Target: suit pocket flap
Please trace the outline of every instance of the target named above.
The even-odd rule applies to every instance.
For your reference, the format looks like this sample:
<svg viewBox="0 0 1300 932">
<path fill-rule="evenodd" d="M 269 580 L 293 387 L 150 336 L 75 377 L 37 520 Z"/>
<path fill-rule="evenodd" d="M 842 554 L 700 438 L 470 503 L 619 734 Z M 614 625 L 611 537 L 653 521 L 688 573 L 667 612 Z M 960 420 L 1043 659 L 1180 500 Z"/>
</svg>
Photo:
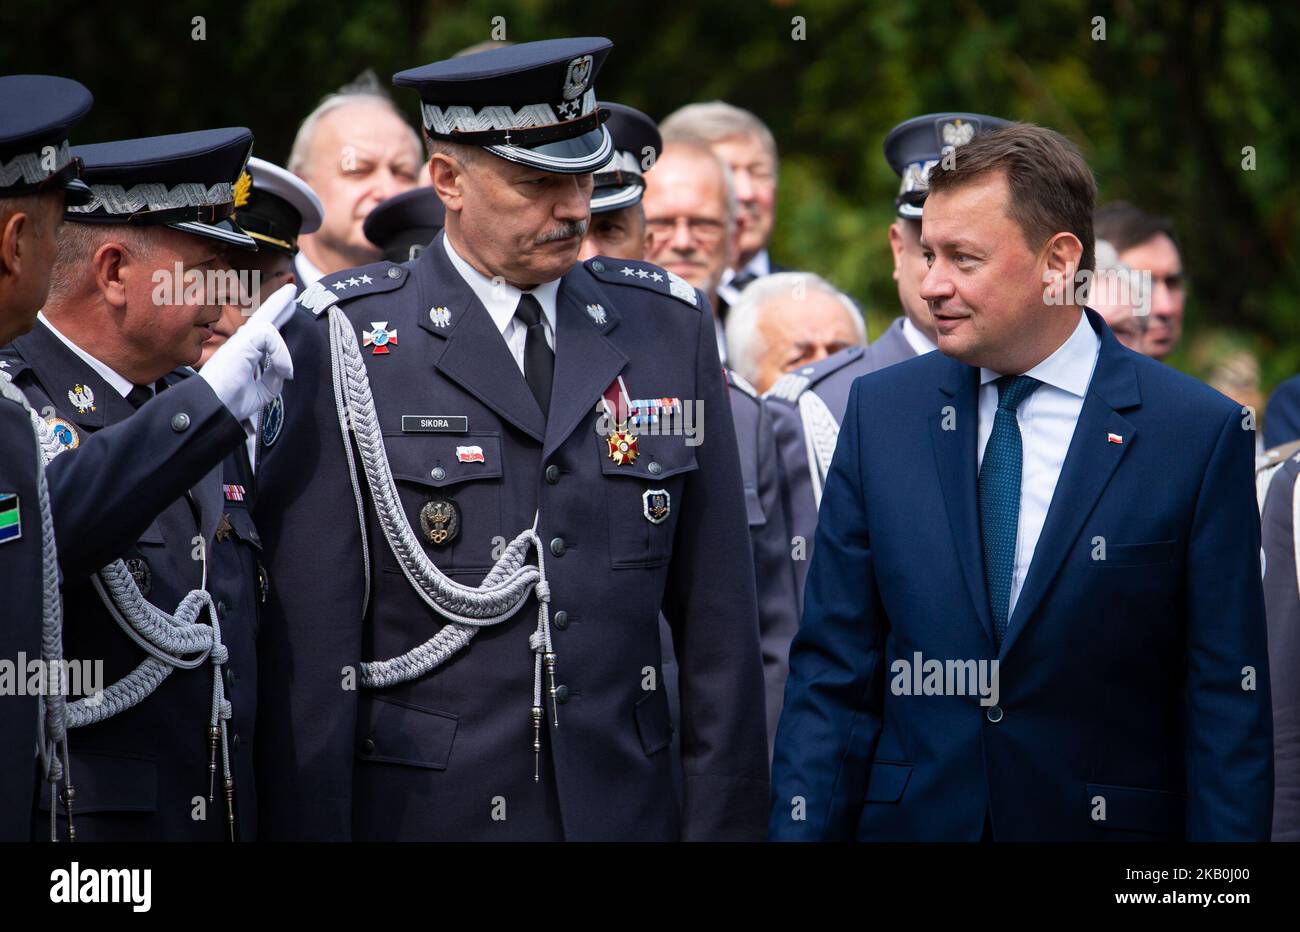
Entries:
<svg viewBox="0 0 1300 932">
<path fill-rule="evenodd" d="M 157 804 L 157 771 L 155 761 L 149 758 L 104 754 L 88 751 L 70 752 L 71 776 L 75 791 L 74 824 L 77 813 L 106 812 L 154 812 Z M 47 783 L 42 792 L 40 807 L 43 812 L 50 809 L 49 787 Z"/>
<path fill-rule="evenodd" d="M 1177 540 L 1170 540 L 1136 544 L 1106 543 L 1104 559 L 1093 559 L 1091 564 L 1103 568 L 1110 566 L 1137 566 L 1169 563 L 1176 556 Z"/>
<path fill-rule="evenodd" d="M 397 700 L 372 696 L 369 703 L 368 728 L 362 734 L 357 754 L 364 760 L 403 764 L 442 771 L 447 768 L 458 723 L 458 715 L 425 708 Z"/>
<path fill-rule="evenodd" d="M 260 549 L 262 545 L 260 536 L 256 529 L 252 517 L 245 508 L 232 508 L 227 513 L 232 530 L 239 539 Z"/>
<path fill-rule="evenodd" d="M 1185 815 L 1185 795 L 1165 791 L 1112 785 L 1087 784 L 1089 819 L 1100 828 L 1163 834 L 1180 834 L 1183 830 Z"/>
<path fill-rule="evenodd" d="M 898 762 L 875 761 L 871 769 L 864 799 L 868 802 L 884 802 L 893 803 L 899 800 L 909 780 L 914 764 Z"/>
<path fill-rule="evenodd" d="M 666 695 L 661 688 L 646 692 L 635 704 L 635 717 L 638 733 L 645 753 L 649 756 L 668 746 L 671 741 L 672 731 Z"/>
</svg>

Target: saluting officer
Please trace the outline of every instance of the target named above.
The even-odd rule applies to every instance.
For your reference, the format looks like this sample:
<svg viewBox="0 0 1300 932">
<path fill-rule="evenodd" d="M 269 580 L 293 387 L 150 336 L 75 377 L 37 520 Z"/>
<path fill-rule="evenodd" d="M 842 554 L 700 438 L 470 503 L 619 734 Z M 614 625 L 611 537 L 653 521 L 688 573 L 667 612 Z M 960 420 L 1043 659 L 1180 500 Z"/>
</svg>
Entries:
<svg viewBox="0 0 1300 932">
<path fill-rule="evenodd" d="M 91 840 L 220 839 L 254 832 L 250 746 L 241 749 L 241 733 L 250 736 L 255 711 L 251 702 L 237 704 L 233 714 L 225 695 L 225 670 L 254 671 L 252 621 L 217 611 L 204 589 L 214 572 L 206 557 L 221 516 L 222 482 L 213 467 L 245 440 L 245 423 L 277 392 L 292 368 L 283 343 L 268 324 L 255 320 L 213 357 L 200 378 L 181 367 L 195 362 L 220 308 L 205 297 L 205 272 L 225 268 L 224 249 L 255 245 L 227 216 L 233 207 L 233 187 L 253 142 L 247 130 L 230 129 L 77 147 L 91 193 L 88 203 L 69 207 L 60 232 L 50 293 L 38 326 L 0 353 L 13 380 L 43 417 L 51 455 L 54 523 L 64 578 L 64 652 L 70 663 L 103 661 L 103 692 L 68 704 L 68 726 L 73 732 L 68 781 L 77 789 L 55 800 L 55 809 L 75 812 L 76 837 Z M 52 794 L 46 788 L 35 807 L 48 813 Z M 236 808 L 235 788 L 248 797 Z M 81 479 L 74 491 L 66 477 Z"/>
<path fill-rule="evenodd" d="M 446 228 L 413 263 L 372 265 L 326 277 L 300 297 L 301 312 L 284 331 L 296 358 L 296 379 L 283 396 L 285 427 L 260 464 L 258 518 L 272 551 L 263 697 L 274 716 L 261 723 L 262 812 L 273 837 L 385 839 L 750 839 L 759 837 L 767 781 L 761 671 L 742 479 L 709 310 L 695 289 L 648 262 L 595 258 L 577 266 L 595 172 L 609 161 L 612 147 L 591 85 L 612 44 L 600 38 L 529 42 L 401 72 L 394 83 L 418 89 L 432 149 L 432 183 L 446 207 Z M 685 810 L 674 805 L 668 708 L 661 682 L 658 613 L 664 607 L 681 659 Z"/>
</svg>

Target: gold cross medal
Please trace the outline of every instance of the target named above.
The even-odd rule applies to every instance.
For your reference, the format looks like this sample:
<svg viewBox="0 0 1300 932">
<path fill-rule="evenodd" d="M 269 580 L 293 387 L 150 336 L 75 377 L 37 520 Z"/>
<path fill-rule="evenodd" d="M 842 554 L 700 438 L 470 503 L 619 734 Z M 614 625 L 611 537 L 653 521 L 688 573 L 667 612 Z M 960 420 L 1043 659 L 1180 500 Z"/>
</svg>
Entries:
<svg viewBox="0 0 1300 932">
<path fill-rule="evenodd" d="M 604 392 L 603 401 L 608 417 L 615 427 L 607 436 L 608 456 L 618 466 L 633 464 L 638 454 L 637 437 L 627 429 L 631 405 L 623 380 L 620 375 Z"/>
</svg>

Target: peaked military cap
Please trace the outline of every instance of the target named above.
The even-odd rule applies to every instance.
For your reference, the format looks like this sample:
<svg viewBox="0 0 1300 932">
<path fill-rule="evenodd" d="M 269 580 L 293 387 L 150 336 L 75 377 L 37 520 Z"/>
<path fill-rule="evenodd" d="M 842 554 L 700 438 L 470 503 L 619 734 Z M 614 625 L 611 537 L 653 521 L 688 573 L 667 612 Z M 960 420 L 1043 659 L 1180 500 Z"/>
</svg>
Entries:
<svg viewBox="0 0 1300 932">
<path fill-rule="evenodd" d="M 293 255 L 298 251 L 297 236 L 316 231 L 323 221 L 323 208 L 315 192 L 298 176 L 272 163 L 256 158 L 250 158 L 234 189 L 235 222 L 263 248 Z"/>
<path fill-rule="evenodd" d="M 430 138 L 478 146 L 504 159 L 544 171 L 573 174 L 592 173 L 609 161 L 614 146 L 602 122 L 607 114 L 598 109 L 593 82 L 613 44 L 608 39 L 588 37 L 547 40 L 492 49 L 403 71 L 393 76 L 394 85 L 416 89 L 421 96 L 423 124 Z"/>
<path fill-rule="evenodd" d="M 399 263 L 414 259 L 424 247 L 430 243 L 445 224 L 445 206 L 431 187 L 418 187 L 389 198 L 372 209 L 363 224 L 363 231 L 368 240 L 381 249 L 387 261 Z"/>
<path fill-rule="evenodd" d="M 977 134 L 1003 126 L 1008 121 L 995 117 L 976 113 L 947 112 L 927 114 L 910 119 L 894 127 L 883 142 L 885 156 L 891 167 L 901 180 L 900 189 L 895 201 L 898 215 L 906 219 L 921 219 L 923 205 L 927 192 L 930 172 L 949 150 L 968 142 Z"/>
<path fill-rule="evenodd" d="M 615 103 L 598 102 L 598 108 L 609 111 L 610 115 L 605 125 L 613 140 L 614 152 L 609 162 L 594 175 L 591 209 L 592 214 L 616 210 L 639 203 L 645 188 L 644 172 L 659 156 L 662 150 L 662 139 L 655 122 L 647 115 L 631 107 Z"/>
<path fill-rule="evenodd" d="M 91 92 L 80 83 L 63 77 L 40 75 L 9 75 L 0 77 L 0 197 L 20 197 L 63 188 L 68 204 L 84 203 L 90 196 L 90 190 L 80 179 L 80 164 L 72 153 L 68 138 L 70 129 L 86 115 L 94 101 Z"/>
<path fill-rule="evenodd" d="M 148 225 L 164 224 L 175 229 L 253 250 L 257 243 L 234 222 L 234 185 L 245 168 L 254 138 L 246 128 L 226 128 L 111 142 L 75 147 L 72 153 L 83 160 L 83 177 L 93 192 L 89 203 L 65 210 L 65 219 L 72 222 Z"/>
</svg>

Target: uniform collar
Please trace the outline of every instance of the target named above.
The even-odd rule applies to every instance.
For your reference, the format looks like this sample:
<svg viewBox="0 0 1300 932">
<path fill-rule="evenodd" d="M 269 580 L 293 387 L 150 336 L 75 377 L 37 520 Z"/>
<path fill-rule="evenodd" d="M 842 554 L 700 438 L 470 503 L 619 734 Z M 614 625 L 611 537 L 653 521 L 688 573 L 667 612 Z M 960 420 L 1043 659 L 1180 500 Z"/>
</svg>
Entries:
<svg viewBox="0 0 1300 932">
<path fill-rule="evenodd" d="M 1097 359 L 1101 341 L 1089 322 L 1087 316 L 1080 309 L 1078 324 L 1068 339 L 1053 353 L 1025 373 L 1043 383 L 1052 386 L 1079 397 L 1085 396 Z M 999 378 L 1003 374 L 981 367 L 980 374 L 981 386 Z"/>
<path fill-rule="evenodd" d="M 61 342 L 89 366 L 113 389 L 124 398 L 136 387 L 132 382 L 119 374 L 110 367 L 81 348 L 66 336 L 46 318 L 42 310 L 38 314 L 38 320 Z"/>
<path fill-rule="evenodd" d="M 443 243 L 453 266 L 461 277 L 470 287 L 488 312 L 497 328 L 503 335 L 513 319 L 523 291 L 503 281 L 493 281 L 474 268 L 459 255 L 444 232 Z M 560 279 L 535 286 L 527 292 L 534 296 L 541 306 L 546 324 L 553 337 L 556 332 L 556 305 Z"/>
</svg>

